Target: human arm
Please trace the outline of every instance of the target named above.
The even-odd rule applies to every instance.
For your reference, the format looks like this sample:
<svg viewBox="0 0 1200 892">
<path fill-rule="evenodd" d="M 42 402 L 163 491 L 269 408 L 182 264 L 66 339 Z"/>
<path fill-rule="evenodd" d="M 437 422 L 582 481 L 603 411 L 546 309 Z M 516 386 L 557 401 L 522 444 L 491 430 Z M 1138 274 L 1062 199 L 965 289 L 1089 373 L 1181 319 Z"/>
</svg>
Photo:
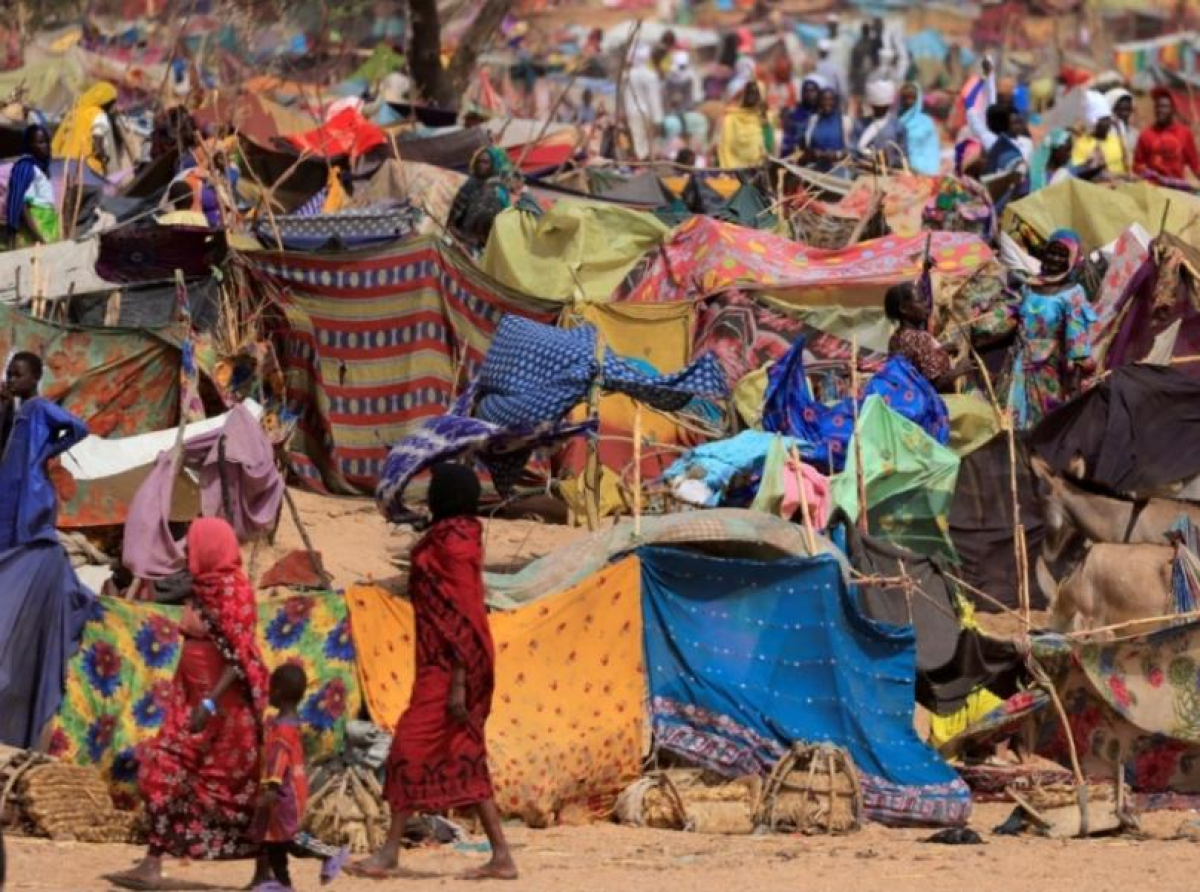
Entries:
<svg viewBox="0 0 1200 892">
<path fill-rule="evenodd" d="M 995 75 L 989 59 L 985 59 L 983 65 L 984 73 L 964 99 L 967 123 L 973 134 L 982 144 L 985 151 L 990 150 L 998 136 L 987 127 L 986 109 L 997 102 Z M 977 104 L 982 94 L 984 101 L 982 110 Z"/>
<path fill-rule="evenodd" d="M 88 436 L 89 431 L 86 424 L 69 412 L 50 400 L 45 400 L 45 408 L 51 439 L 46 457 L 51 458 L 69 450 Z"/>
<path fill-rule="evenodd" d="M 1065 323 L 1064 339 L 1068 359 L 1085 374 L 1091 374 L 1095 369 L 1095 364 L 1092 354 L 1093 349 L 1091 333 L 1091 326 L 1098 320 L 1081 287 L 1075 286 L 1067 296 L 1068 307 Z"/>
<path fill-rule="evenodd" d="M 1149 131 L 1145 130 L 1139 137 L 1134 151 L 1133 164 L 1133 172 L 1139 176 L 1145 176 L 1152 172 L 1150 165 L 1151 159 Z"/>
<path fill-rule="evenodd" d="M 199 733 L 203 731 L 209 719 L 216 712 L 208 710 L 206 703 L 210 702 L 215 705 L 238 677 L 237 669 L 231 665 L 226 665 L 217 682 L 202 700 L 193 709 L 190 724 L 191 733 Z"/>
<path fill-rule="evenodd" d="M 456 723 L 460 724 L 466 722 L 468 717 L 466 702 L 466 672 L 465 667 L 458 659 L 452 659 L 451 678 L 446 709 L 448 717 Z"/>
<path fill-rule="evenodd" d="M 1200 176 L 1200 158 L 1192 131 L 1186 127 L 1181 130 L 1183 165 L 1185 172 L 1189 170 L 1195 175 Z"/>
</svg>

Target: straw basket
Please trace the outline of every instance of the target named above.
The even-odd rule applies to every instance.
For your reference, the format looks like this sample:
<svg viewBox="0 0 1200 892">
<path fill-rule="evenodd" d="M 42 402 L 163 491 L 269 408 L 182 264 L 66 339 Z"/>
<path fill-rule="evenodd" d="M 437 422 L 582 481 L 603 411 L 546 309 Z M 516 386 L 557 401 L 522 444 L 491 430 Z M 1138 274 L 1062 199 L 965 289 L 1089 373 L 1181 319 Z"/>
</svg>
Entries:
<svg viewBox="0 0 1200 892">
<path fill-rule="evenodd" d="M 862 795 L 852 758 L 844 749 L 828 744 L 795 743 L 790 751 L 780 759 L 767 779 L 756 822 L 769 829 L 810 834 L 828 833 L 833 834 L 850 832 L 861 828 Z"/>
<path fill-rule="evenodd" d="M 140 813 L 117 810 L 113 802 L 108 787 L 99 771 L 93 767 L 64 764 L 40 755 L 23 751 L 5 750 L 0 756 L 0 808 L 10 808 L 14 822 L 32 834 L 47 836 L 54 840 L 93 843 L 127 843 L 136 841 Z"/>
<path fill-rule="evenodd" d="M 652 828 L 682 830 L 707 834 L 748 835 L 755 830 L 754 818 L 761 790 L 761 780 L 755 776 L 729 781 L 699 770 L 687 769 L 672 769 L 650 773 L 627 788 L 618 799 L 616 814 L 621 823 Z"/>
<path fill-rule="evenodd" d="M 326 775 L 316 787 L 309 800 L 305 821 L 306 829 L 321 840 L 332 845 L 346 846 L 354 853 L 372 852 L 382 844 L 386 836 L 390 819 L 389 810 L 383 800 L 383 791 L 376 777 L 369 771 L 355 767 L 345 767 Z"/>
</svg>

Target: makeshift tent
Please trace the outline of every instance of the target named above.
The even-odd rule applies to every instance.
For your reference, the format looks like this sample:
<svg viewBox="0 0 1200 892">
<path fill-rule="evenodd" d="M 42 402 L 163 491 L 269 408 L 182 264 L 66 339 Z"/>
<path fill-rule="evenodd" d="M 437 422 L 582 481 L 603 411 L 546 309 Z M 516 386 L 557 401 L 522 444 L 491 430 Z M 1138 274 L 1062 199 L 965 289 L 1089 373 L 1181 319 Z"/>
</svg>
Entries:
<svg viewBox="0 0 1200 892">
<path fill-rule="evenodd" d="M 10 304 L 29 301 L 35 296 L 47 299 L 61 298 L 68 295 L 112 291 L 117 289 L 111 283 L 98 275 L 95 266 L 99 252 L 99 238 L 93 237 L 79 241 L 69 240 L 17 250 L 0 252 L 0 304 Z"/>
<path fill-rule="evenodd" d="M 643 548 L 643 612 L 655 747 L 728 777 L 766 773 L 794 742 L 828 742 L 847 748 L 859 773 L 867 817 L 893 825 L 962 825 L 970 814 L 970 793 L 951 768 L 917 738 L 912 723 L 917 648 L 912 628 L 880 624 L 862 615 L 847 587 L 838 561 L 828 556 L 767 562 L 716 558 L 678 550 Z"/>
<path fill-rule="evenodd" d="M 1156 186 L 1143 181 L 1099 185 L 1075 178 L 1069 178 L 1009 205 L 1002 216 L 1005 230 L 1015 233 L 1025 232 L 1040 241 L 1059 228 L 1073 229 L 1079 234 L 1087 252 L 1105 246 L 1119 238 L 1125 230 L 1136 223 L 1152 234 L 1171 233 L 1187 244 L 1200 248 L 1200 231 L 1191 223 L 1200 210 L 1200 199 L 1185 193 Z"/>
<path fill-rule="evenodd" d="M 40 392 L 85 422 L 96 436 L 129 436 L 168 427 L 178 421 L 180 361 L 180 349 L 166 339 L 171 330 L 165 329 L 158 334 L 139 330 L 69 327 L 36 320 L 0 303 L 0 357 L 14 350 L 28 350 L 41 356 L 45 367 Z"/>
<path fill-rule="evenodd" d="M 107 777 L 125 805 L 136 805 L 136 747 L 156 734 L 163 720 L 169 689 L 182 646 L 178 625 L 183 608 L 140 603 L 118 598 L 98 598 L 90 612 L 79 651 L 70 662 L 65 695 L 50 737 L 49 753 L 69 761 L 99 768 Z M 257 628 L 259 646 L 268 671 L 286 663 L 296 663 L 304 669 L 309 685 L 299 711 L 308 759 L 315 761 L 341 752 L 345 723 L 356 716 L 361 704 L 356 666 L 355 644 L 350 634 L 347 604 L 339 592 L 259 602 Z"/>
<path fill-rule="evenodd" d="M 356 108 L 345 108 L 312 130 L 286 136 L 287 141 L 300 151 L 331 159 L 345 156 L 354 159 L 364 155 L 387 142 L 387 135 L 379 126 L 368 120 Z"/>
<path fill-rule="evenodd" d="M 587 576 L 569 589 L 539 600 L 537 604 L 489 617 L 496 650 L 496 679 L 488 730 L 489 764 L 498 807 L 504 815 L 523 819 L 532 826 L 546 826 L 568 816 L 607 817 L 620 791 L 640 773 L 644 734 L 643 705 L 645 684 L 638 560 L 632 557 Z M 360 676 L 372 718 L 385 728 L 393 728 L 408 702 L 414 680 L 413 644 L 417 635 L 411 604 L 379 588 L 353 585 L 347 593 Z"/>
<path fill-rule="evenodd" d="M 631 519 L 622 520 L 610 527 L 573 541 L 569 548 L 561 549 L 532 562 L 515 574 L 484 573 L 488 605 L 496 609 L 513 609 L 574 585 L 621 555 L 642 544 L 702 547 L 706 553 L 766 559 L 813 554 L 802 527 L 759 511 L 719 508 L 700 512 L 683 512 L 642 518 L 640 533 Z M 816 552 L 840 556 L 840 552 L 823 536 L 817 535 Z"/>
<path fill-rule="evenodd" d="M 1088 479 L 1120 492 L 1135 493 L 1178 482 L 1200 473 L 1200 453 L 1189 445 L 1200 441 L 1200 382 L 1176 369 L 1149 365 L 1135 365 L 1118 368 L 1092 388 L 1052 413 L 1028 434 L 1028 446 L 1059 472 L 1065 471 L 1076 452 L 1083 454 Z"/>
<path fill-rule="evenodd" d="M 571 303 L 608 300 L 631 269 L 647 252 L 656 250 L 667 237 L 668 229 L 651 215 L 610 205 L 563 199 L 539 216 L 514 207 L 497 216 L 481 263 L 483 270 L 508 287 L 549 300 Z"/>
<path fill-rule="evenodd" d="M 338 492 L 371 492 L 377 483 L 388 449 L 428 418 L 443 414 L 459 391 L 474 377 L 504 313 L 527 315 L 548 322 L 553 318 L 552 306 L 509 292 L 483 275 L 453 249 L 432 238 L 421 238 L 390 249 L 333 255 L 257 252 L 245 255 L 252 268 L 268 279 L 282 301 L 288 327 L 278 332 L 281 361 L 289 384 L 288 402 L 302 411 L 290 451 L 291 468 L 307 485 Z"/>
<path fill-rule="evenodd" d="M 637 302 L 675 301 L 700 297 L 730 287 L 761 290 L 802 303 L 880 306 L 883 292 L 891 285 L 914 281 L 921 273 L 926 241 L 923 236 L 909 238 L 889 237 L 861 243 L 838 252 L 816 249 L 776 236 L 701 217 L 693 217 L 674 230 L 664 247 L 633 271 L 621 288 L 617 298 Z M 965 233 L 938 233 L 931 235 L 930 248 L 934 279 L 967 276 L 994 256 L 983 240 Z"/>
<path fill-rule="evenodd" d="M 953 560 L 956 555 L 949 534 L 949 514 L 959 466 L 959 458 L 953 451 L 936 441 L 918 426 L 891 409 L 882 397 L 871 396 L 863 403 L 854 433 L 847 447 L 844 471 L 831 479 L 833 501 L 855 520 L 860 512 L 855 464 L 860 455 L 868 509 L 868 526 L 881 539 L 925 555 L 938 555 Z"/>
<path fill-rule="evenodd" d="M 419 209 L 423 213 L 417 223 L 418 231 L 424 234 L 435 233 L 440 235 L 446 225 L 453 200 L 465 179 L 465 175 L 431 164 L 387 159 L 367 182 L 357 184 L 351 202 L 352 207 L 369 207 L 390 202 L 405 203 Z"/>
<path fill-rule="evenodd" d="M 946 715 L 960 708 L 972 692 L 982 686 L 1004 698 L 1016 693 L 1021 662 L 1015 647 L 1009 642 L 992 639 L 962 625 L 956 596 L 957 586 L 945 573 L 942 562 L 891 544 L 874 536 L 862 534 L 844 512 L 838 512 L 831 521 L 832 535 L 845 540 L 846 554 L 852 566 L 864 577 L 875 580 L 910 580 L 908 585 L 880 581 L 858 582 L 853 585 L 861 611 L 876 622 L 913 626 L 917 643 L 917 701 L 936 714 Z"/>
</svg>

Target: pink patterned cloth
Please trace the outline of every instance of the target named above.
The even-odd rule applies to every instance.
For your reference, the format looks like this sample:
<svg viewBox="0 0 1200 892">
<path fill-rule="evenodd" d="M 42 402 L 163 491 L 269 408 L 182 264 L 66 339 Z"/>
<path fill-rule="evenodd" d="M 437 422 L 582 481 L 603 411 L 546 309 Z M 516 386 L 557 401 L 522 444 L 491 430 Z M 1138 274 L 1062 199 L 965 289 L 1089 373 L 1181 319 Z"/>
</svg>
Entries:
<svg viewBox="0 0 1200 892">
<path fill-rule="evenodd" d="M 795 517 L 802 504 L 801 492 L 803 492 L 809 506 L 810 518 L 815 529 L 821 530 L 827 526 L 831 501 L 830 484 L 828 479 L 814 468 L 790 456 L 785 462 L 784 471 L 784 494 L 781 506 L 781 515 L 785 518 Z"/>
</svg>

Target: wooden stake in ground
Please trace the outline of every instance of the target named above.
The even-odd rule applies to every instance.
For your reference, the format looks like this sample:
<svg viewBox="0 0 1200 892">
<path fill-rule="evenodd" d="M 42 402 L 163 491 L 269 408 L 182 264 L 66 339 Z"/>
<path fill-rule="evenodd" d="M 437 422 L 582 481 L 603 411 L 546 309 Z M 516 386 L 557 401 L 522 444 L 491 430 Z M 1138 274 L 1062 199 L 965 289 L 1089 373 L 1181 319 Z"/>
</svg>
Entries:
<svg viewBox="0 0 1200 892">
<path fill-rule="evenodd" d="M 638 539 L 641 535 L 642 523 L 642 474 L 641 470 L 642 452 L 642 406 L 640 402 L 635 401 L 633 428 L 633 491 L 634 535 Z"/>
</svg>

